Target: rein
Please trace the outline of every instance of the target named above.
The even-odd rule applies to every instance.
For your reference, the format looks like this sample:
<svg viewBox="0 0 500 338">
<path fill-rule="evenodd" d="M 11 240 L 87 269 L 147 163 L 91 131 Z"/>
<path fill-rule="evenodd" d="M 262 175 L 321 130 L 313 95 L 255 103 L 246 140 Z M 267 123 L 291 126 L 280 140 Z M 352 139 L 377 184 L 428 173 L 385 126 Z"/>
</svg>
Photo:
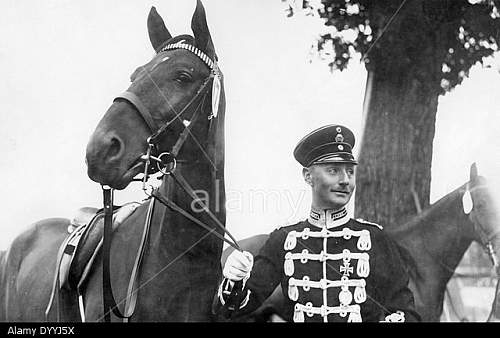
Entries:
<svg viewBox="0 0 500 338">
<path fill-rule="evenodd" d="M 113 294 L 110 275 L 110 252 L 112 233 L 113 191 L 110 187 L 102 186 L 104 203 L 103 265 L 103 293 L 104 321 L 111 322 L 111 310 L 118 317 L 127 321 L 133 315 L 137 301 L 137 286 L 140 269 L 152 220 L 154 205 L 156 200 L 205 229 L 237 250 L 242 251 L 236 240 L 219 220 L 197 196 L 193 189 L 179 172 L 175 171 L 176 167 L 176 157 L 185 142 L 197 120 L 209 89 L 209 84 L 212 83 L 212 114 L 208 116 L 209 120 L 217 116 L 217 112 L 220 92 L 220 73 L 217 66 L 209 57 L 192 45 L 180 43 L 164 46 L 160 52 L 170 49 L 184 49 L 188 50 L 196 55 L 210 67 L 212 73 L 206 79 L 194 97 L 184 106 L 182 110 L 159 128 L 149 110 L 134 93 L 128 91 L 120 95 L 115 99 L 124 99 L 134 106 L 153 134 L 147 139 L 148 145 L 147 151 L 140 158 L 144 163 L 144 174 L 142 178 L 143 190 L 151 199 L 140 244 L 128 286 L 124 313 L 120 312 Z M 230 237 L 231 241 L 211 227 L 202 222 L 180 207 L 171 200 L 158 193 L 158 189 L 153 189 L 148 193 L 146 185 L 150 172 L 152 160 L 156 163 L 158 170 L 165 175 L 171 175 L 176 183 L 195 201 L 197 201 L 219 229 Z M 188 124 L 184 124 L 184 128 L 170 152 L 164 152 L 154 157 L 154 152 L 160 139 L 172 123 L 199 99 L 199 103 Z"/>
</svg>

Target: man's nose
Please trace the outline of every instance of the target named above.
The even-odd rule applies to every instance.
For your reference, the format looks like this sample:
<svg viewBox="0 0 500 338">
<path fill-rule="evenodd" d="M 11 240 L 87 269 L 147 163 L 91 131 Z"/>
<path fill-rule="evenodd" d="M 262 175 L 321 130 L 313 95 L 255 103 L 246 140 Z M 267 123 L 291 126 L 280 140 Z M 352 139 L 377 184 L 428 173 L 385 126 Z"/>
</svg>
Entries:
<svg viewBox="0 0 500 338">
<path fill-rule="evenodd" d="M 349 183 L 348 175 L 346 170 L 340 170 L 339 177 L 339 184 L 344 185 L 348 185 Z"/>
</svg>

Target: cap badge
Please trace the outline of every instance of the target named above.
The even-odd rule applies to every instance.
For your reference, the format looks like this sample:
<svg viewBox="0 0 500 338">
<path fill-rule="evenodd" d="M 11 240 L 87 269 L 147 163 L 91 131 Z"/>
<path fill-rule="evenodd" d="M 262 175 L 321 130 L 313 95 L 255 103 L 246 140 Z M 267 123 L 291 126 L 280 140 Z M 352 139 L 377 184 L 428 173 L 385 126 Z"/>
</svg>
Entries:
<svg viewBox="0 0 500 338">
<path fill-rule="evenodd" d="M 344 151 L 344 147 L 342 145 L 338 145 L 338 149 L 342 151 L 343 149 Z"/>
<path fill-rule="evenodd" d="M 343 142 L 344 140 L 344 138 L 342 134 L 337 134 L 335 138 L 335 141 L 338 142 Z"/>
<path fill-rule="evenodd" d="M 341 127 L 337 127 L 336 130 L 338 133 L 341 133 Z"/>
</svg>

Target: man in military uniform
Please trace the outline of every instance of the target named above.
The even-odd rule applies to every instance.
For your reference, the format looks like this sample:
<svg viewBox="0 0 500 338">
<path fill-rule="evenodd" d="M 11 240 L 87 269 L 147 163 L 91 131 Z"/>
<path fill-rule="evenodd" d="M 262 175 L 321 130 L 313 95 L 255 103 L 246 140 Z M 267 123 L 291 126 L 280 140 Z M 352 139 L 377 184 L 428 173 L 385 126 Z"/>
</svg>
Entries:
<svg viewBox="0 0 500 338">
<path fill-rule="evenodd" d="M 286 321 L 302 322 L 418 321 L 420 316 L 414 311 L 414 298 L 408 286 L 409 279 L 397 248 L 377 224 L 349 218 L 345 207 L 351 197 L 355 187 L 355 171 L 357 163 L 352 153 L 355 140 L 353 133 L 346 127 L 338 125 L 327 125 L 310 133 L 299 142 L 294 151 L 294 157 L 303 167 L 303 177 L 312 190 L 312 205 L 309 218 L 294 225 L 286 226 L 273 231 L 255 259 L 247 252 L 234 251 L 228 258 L 223 270 L 224 279 L 219 289 L 218 298 L 219 313 L 227 313 L 228 304 L 236 304 L 234 315 L 238 316 L 252 312 L 267 298 L 280 282 L 285 296 Z"/>
</svg>

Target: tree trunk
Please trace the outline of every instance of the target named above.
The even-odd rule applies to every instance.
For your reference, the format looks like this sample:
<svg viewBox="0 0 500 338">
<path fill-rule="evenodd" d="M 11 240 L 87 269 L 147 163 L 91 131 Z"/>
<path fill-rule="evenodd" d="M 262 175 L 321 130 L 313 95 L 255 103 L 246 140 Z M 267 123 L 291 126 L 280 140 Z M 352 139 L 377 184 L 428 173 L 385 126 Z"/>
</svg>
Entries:
<svg viewBox="0 0 500 338">
<path fill-rule="evenodd" d="M 374 70 L 371 96 L 366 117 L 360 150 L 355 205 L 356 216 L 389 227 L 401 224 L 418 213 L 419 209 L 429 205 L 432 151 L 438 100 L 438 93 L 432 92 L 426 82 L 418 80 L 416 74 L 417 66 L 405 72 L 385 72 Z"/>
<path fill-rule="evenodd" d="M 379 29 L 379 38 L 366 57 L 365 64 L 371 77 L 370 82 L 371 91 L 365 103 L 366 112 L 360 149 L 355 200 L 355 216 L 366 220 L 376 222 L 386 227 L 399 226 L 429 205 L 430 191 L 432 153 L 438 98 L 442 90 L 440 85 L 442 63 L 447 50 L 442 47 L 442 41 L 447 38 L 451 28 L 445 27 L 439 22 L 435 25 L 427 20 L 420 1 L 408 1 L 388 27 L 386 21 L 376 24 Z M 373 9 L 381 11 L 385 9 Z"/>
</svg>

